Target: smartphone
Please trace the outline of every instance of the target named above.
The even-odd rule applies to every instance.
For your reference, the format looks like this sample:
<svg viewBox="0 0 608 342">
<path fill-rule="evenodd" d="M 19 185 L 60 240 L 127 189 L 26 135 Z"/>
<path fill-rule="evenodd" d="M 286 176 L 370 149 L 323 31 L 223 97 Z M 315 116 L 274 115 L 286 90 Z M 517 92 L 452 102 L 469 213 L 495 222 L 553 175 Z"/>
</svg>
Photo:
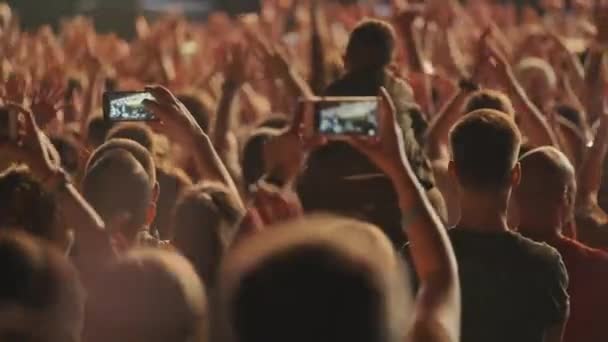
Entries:
<svg viewBox="0 0 608 342">
<path fill-rule="evenodd" d="M 325 135 L 352 135 L 377 136 L 379 128 L 378 111 L 379 101 L 377 97 L 337 97 L 329 98 L 321 98 L 315 105 L 315 126 L 318 133 Z"/>
<path fill-rule="evenodd" d="M 157 118 L 145 108 L 142 102 L 146 99 L 154 99 L 152 95 L 149 92 L 141 91 L 139 92 L 105 92 L 103 96 L 103 108 L 104 116 L 107 121 L 117 122 L 118 121 L 153 121 Z"/>
<path fill-rule="evenodd" d="M 0 142 L 16 141 L 18 137 L 18 113 L 4 107 L 0 109 Z"/>
</svg>

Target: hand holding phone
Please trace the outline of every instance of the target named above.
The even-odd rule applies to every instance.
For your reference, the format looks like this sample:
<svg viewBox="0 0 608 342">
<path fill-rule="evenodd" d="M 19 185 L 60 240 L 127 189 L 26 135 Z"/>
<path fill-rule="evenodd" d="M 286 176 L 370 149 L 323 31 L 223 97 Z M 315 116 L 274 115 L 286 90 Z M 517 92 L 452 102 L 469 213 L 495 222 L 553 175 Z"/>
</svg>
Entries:
<svg viewBox="0 0 608 342">
<path fill-rule="evenodd" d="M 147 110 L 143 104 L 144 100 L 148 99 L 150 100 L 155 98 L 148 91 L 140 91 L 138 92 L 105 92 L 103 96 L 103 106 L 104 116 L 106 120 L 115 122 L 120 121 L 154 121 L 158 119 L 148 110 Z"/>
<path fill-rule="evenodd" d="M 315 103 L 315 126 L 317 133 L 324 135 L 349 135 L 372 136 L 378 135 L 379 126 L 378 113 L 378 108 L 379 102 L 377 97 L 335 97 L 333 98 L 323 98 L 319 101 Z"/>
</svg>

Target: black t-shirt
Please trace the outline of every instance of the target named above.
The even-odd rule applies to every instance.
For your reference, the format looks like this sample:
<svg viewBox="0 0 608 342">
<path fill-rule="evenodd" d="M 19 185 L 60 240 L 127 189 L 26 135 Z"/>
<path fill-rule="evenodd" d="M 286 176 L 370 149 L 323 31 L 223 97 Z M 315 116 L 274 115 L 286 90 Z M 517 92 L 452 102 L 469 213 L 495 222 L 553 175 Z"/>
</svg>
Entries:
<svg viewBox="0 0 608 342">
<path fill-rule="evenodd" d="M 565 267 L 558 252 L 548 245 L 537 243 L 514 232 L 481 233 L 456 228 L 448 231 L 458 260 L 462 297 L 462 342 L 544 342 L 544 333 L 550 326 L 564 321 L 567 317 L 569 305 L 569 298 L 567 293 L 568 279 Z"/>
</svg>

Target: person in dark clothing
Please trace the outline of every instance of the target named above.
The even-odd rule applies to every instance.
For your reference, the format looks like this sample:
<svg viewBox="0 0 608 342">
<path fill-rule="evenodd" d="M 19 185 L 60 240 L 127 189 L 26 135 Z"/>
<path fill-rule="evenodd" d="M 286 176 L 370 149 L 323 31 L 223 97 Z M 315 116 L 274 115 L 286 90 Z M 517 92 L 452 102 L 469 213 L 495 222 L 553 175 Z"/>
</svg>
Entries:
<svg viewBox="0 0 608 342">
<path fill-rule="evenodd" d="M 346 74 L 328 86 L 324 93 L 325 96 L 377 96 L 380 87 L 384 87 L 388 92 L 395 105 L 397 112 L 397 119 L 403 133 L 405 151 L 417 177 L 427 191 L 427 194 L 441 217 L 446 218 L 444 201 L 435 186 L 435 182 L 430 163 L 416 138 L 414 127 L 427 127 L 426 122 L 419 108 L 415 102 L 412 88 L 406 81 L 395 76 L 387 69 L 393 60 L 396 44 L 394 31 L 390 24 L 377 20 L 365 20 L 354 29 L 350 36 L 345 57 Z M 346 150 L 347 146 L 334 148 Z M 329 145 L 342 144 L 339 142 L 333 142 Z M 355 150 L 353 154 L 359 154 Z"/>
<path fill-rule="evenodd" d="M 518 157 L 521 141 L 521 136 L 513 120 L 500 112 L 492 110 L 477 110 L 462 118 L 451 131 L 450 142 L 452 157 L 449 168 L 450 174 L 457 184 L 461 211 L 461 221 L 449 233 L 458 262 L 462 293 L 462 342 L 490 341 L 560 342 L 569 311 L 568 280 L 565 267 L 559 254 L 556 250 L 544 244 L 537 243 L 509 229 L 507 222 L 507 210 L 513 187 L 519 183 L 521 173 Z"/>
<path fill-rule="evenodd" d="M 559 251 L 567 268 L 570 282 L 568 290 L 571 300 L 571 310 L 563 342 L 590 342 L 603 340 L 608 333 L 608 327 L 605 323 L 604 311 L 608 303 L 608 253 L 590 247 L 563 235 L 566 225 L 573 219 L 576 194 L 577 190 L 574 167 L 563 153 L 552 147 L 543 147 L 525 154 L 520 160 L 523 175 L 522 181 L 515 194 L 520 221 L 519 231 L 526 236 L 540 242 L 545 242 Z"/>
</svg>

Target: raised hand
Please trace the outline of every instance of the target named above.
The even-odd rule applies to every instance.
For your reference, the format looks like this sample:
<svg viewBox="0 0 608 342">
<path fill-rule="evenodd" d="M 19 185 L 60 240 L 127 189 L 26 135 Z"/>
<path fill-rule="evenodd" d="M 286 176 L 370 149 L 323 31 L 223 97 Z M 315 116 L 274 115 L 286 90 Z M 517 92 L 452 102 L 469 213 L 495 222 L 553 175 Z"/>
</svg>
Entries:
<svg viewBox="0 0 608 342">
<path fill-rule="evenodd" d="M 31 171 L 39 180 L 44 181 L 61 169 L 60 163 L 59 154 L 51 143 L 38 126 L 35 120 L 32 112 L 17 104 L 10 104 L 5 107 L 10 111 L 16 112 L 18 116 L 18 136 L 16 141 L 7 142 L 0 144 L 0 150 L 11 159 L 15 162 L 22 163 L 28 165 Z"/>
<path fill-rule="evenodd" d="M 60 81 L 56 81 L 50 78 L 48 78 L 40 82 L 38 88 L 33 95 L 31 105 L 31 109 L 37 119 L 38 124 L 43 127 L 58 118 L 59 111 L 62 110 L 60 106 L 65 92 L 65 87 Z"/>
<path fill-rule="evenodd" d="M 403 135 L 396 118 L 396 109 L 386 90 L 382 88 L 379 95 L 380 100 L 379 111 L 379 135 L 375 137 L 351 136 L 337 137 L 336 139 L 346 141 L 365 155 L 390 177 L 400 177 L 403 173 L 403 169 L 412 169 L 405 154 Z"/>
<path fill-rule="evenodd" d="M 313 102 L 303 102 L 294 119 L 290 128 L 279 136 L 271 140 L 264 145 L 264 160 L 266 170 L 271 177 L 279 177 L 283 182 L 287 183 L 293 180 L 302 166 L 308 152 L 324 144 L 327 140 L 325 137 L 317 135 L 312 132 Z"/>
<path fill-rule="evenodd" d="M 145 89 L 153 95 L 154 100 L 145 100 L 144 105 L 160 120 L 161 126 L 156 126 L 171 138 L 186 145 L 192 144 L 191 138 L 194 136 L 200 137 L 205 135 L 190 112 L 168 89 L 162 86 L 152 86 Z"/>
</svg>

